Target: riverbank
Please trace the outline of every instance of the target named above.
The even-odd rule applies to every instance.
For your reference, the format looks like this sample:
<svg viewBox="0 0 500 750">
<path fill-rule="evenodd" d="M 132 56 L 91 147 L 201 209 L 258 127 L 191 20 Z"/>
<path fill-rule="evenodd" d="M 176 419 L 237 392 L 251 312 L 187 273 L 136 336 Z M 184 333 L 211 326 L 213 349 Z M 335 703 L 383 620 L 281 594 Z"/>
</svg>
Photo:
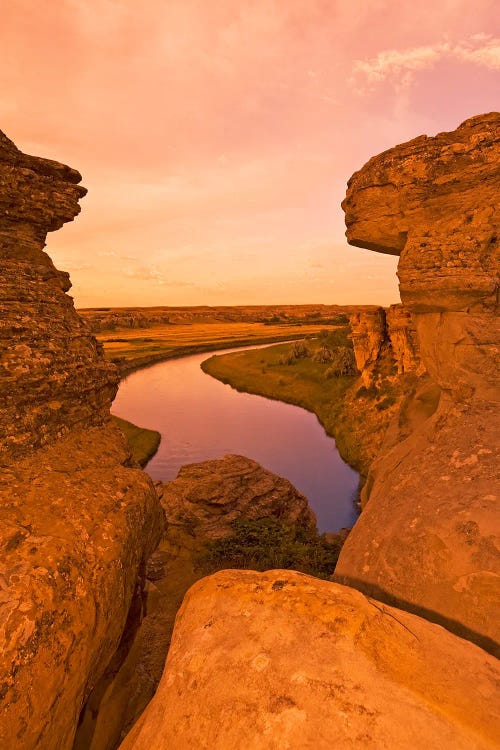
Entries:
<svg viewBox="0 0 500 750">
<path fill-rule="evenodd" d="M 204 361 L 201 366 L 204 372 L 240 391 L 254 394 L 300 406 L 315 414 L 327 433 L 334 438 L 341 457 L 360 474 L 363 482 L 373 461 L 379 450 L 390 420 L 402 398 L 402 389 L 398 383 L 386 383 L 382 389 L 368 389 L 363 386 L 356 370 L 352 366 L 347 374 L 334 374 L 335 367 L 332 361 L 340 349 L 344 355 L 353 347 L 347 336 L 349 331 L 345 328 L 323 333 L 317 340 L 308 340 L 305 345 L 306 352 L 301 356 L 293 357 L 294 344 L 285 344 L 258 350 L 216 355 Z"/>
<path fill-rule="evenodd" d="M 122 378 L 134 371 L 164 361 L 194 354 L 208 352 L 235 347 L 243 347 L 301 339 L 309 335 L 318 335 L 321 330 L 325 329 L 325 323 L 291 323 L 273 324 L 253 322 L 215 322 L 207 323 L 154 325 L 149 328 L 118 328 L 114 330 L 95 333 L 96 337 L 103 346 L 106 358 L 117 366 Z"/>
</svg>

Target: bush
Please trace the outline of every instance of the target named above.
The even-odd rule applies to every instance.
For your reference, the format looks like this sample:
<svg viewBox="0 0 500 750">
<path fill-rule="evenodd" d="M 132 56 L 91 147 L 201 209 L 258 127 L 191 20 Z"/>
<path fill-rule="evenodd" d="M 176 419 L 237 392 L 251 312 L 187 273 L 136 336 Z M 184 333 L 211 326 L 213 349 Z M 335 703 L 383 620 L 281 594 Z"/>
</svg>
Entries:
<svg viewBox="0 0 500 750">
<path fill-rule="evenodd" d="M 324 346 L 313 355 L 313 361 L 323 364 L 327 364 L 333 361 L 333 354 L 331 350 Z"/>
<path fill-rule="evenodd" d="M 234 535 L 211 542 L 198 561 L 212 571 L 227 568 L 247 568 L 261 571 L 280 568 L 297 570 L 301 572 L 323 578 L 329 578 L 333 573 L 343 541 L 340 536 L 336 536 L 333 542 L 327 541 L 324 535 L 320 535 L 296 526 L 287 524 L 274 517 L 270 517 L 254 520 L 239 518 L 233 522 Z"/>
<path fill-rule="evenodd" d="M 340 346 L 332 352 L 331 366 L 327 371 L 325 376 L 328 378 L 353 375 L 357 372 L 356 367 L 353 349 L 344 346 Z"/>
<path fill-rule="evenodd" d="M 298 341 L 293 344 L 292 350 L 292 356 L 296 359 L 308 357 L 310 353 L 306 345 L 302 341 Z"/>
</svg>

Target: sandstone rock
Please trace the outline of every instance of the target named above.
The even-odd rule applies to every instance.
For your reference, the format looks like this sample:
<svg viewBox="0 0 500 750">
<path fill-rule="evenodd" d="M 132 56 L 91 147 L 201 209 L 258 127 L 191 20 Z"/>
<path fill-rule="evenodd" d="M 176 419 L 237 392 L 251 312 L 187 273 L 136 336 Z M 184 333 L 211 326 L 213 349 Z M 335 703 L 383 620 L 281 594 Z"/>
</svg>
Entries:
<svg viewBox="0 0 500 750">
<path fill-rule="evenodd" d="M 357 369 L 361 372 L 361 377 L 365 386 L 370 386 L 373 381 L 374 372 L 384 344 L 386 340 L 385 310 L 380 307 L 350 315 L 351 336 L 353 343 Z"/>
<path fill-rule="evenodd" d="M 358 748 L 402 750 L 477 750 L 495 747 L 499 737 L 498 684 L 499 664 L 479 648 L 422 619 L 371 600 L 351 589 L 286 570 L 259 574 L 252 571 L 224 571 L 198 582 L 189 590 L 177 617 L 173 639 L 160 687 L 146 711 L 121 746 L 121 750 L 175 750 L 244 748 L 248 750 Z"/>
<path fill-rule="evenodd" d="M 387 332 L 397 369 L 399 375 L 412 372 L 421 375 L 425 370 L 421 364 L 416 329 L 410 312 L 400 304 L 390 306 L 386 313 L 386 318 Z"/>
<path fill-rule="evenodd" d="M 65 292 L 70 288 L 69 275 L 56 270 L 43 248 L 47 232 L 57 229 L 79 212 L 78 199 L 86 194 L 78 172 L 59 163 L 24 155 L 0 132 L 0 428 L 0 748 L 66 750 L 72 747 L 81 708 L 115 653 L 121 639 L 135 593 L 140 590 L 144 566 L 163 529 L 164 516 L 151 480 L 141 471 L 126 467 L 131 457 L 122 434 L 110 421 L 109 408 L 117 387 L 117 370 L 105 361 L 99 345 L 74 310 L 73 301 Z"/>
<path fill-rule="evenodd" d="M 77 171 L 56 162 L 25 155 L 0 131 L 0 292 L 0 462 L 11 456 L 22 456 L 32 449 L 54 440 L 74 426 L 99 425 L 109 419 L 109 407 L 115 394 L 118 380 L 116 369 L 103 359 L 100 347 L 74 309 L 72 298 L 64 293 L 71 287 L 68 274 L 56 270 L 43 248 L 47 232 L 56 230 L 79 213 L 78 200 L 87 193 L 79 184 L 81 177 Z"/>
<path fill-rule="evenodd" d="M 416 330 L 411 313 L 400 304 L 392 306 L 386 311 L 383 307 L 365 309 L 350 315 L 351 336 L 357 365 L 363 384 L 368 388 L 383 376 L 395 378 L 396 372 L 390 373 L 391 364 L 395 364 L 398 376 L 407 373 L 424 374 L 425 370 L 420 360 Z"/>
<path fill-rule="evenodd" d="M 316 519 L 308 504 L 307 498 L 297 491 L 289 481 L 268 471 L 252 460 L 242 456 L 228 455 L 220 459 L 185 466 L 181 468 L 176 479 L 163 485 L 162 501 L 168 523 L 177 525 L 190 526 L 194 534 L 206 540 L 227 536 L 232 533 L 231 522 L 240 517 L 255 519 L 273 516 L 289 523 L 296 524 L 312 530 L 316 529 Z"/>
<path fill-rule="evenodd" d="M 497 310 L 499 268 L 497 203 L 500 185 L 500 114 L 493 113 L 468 120 L 455 131 L 431 138 L 421 137 L 376 156 L 351 178 L 345 201 L 347 236 L 351 244 L 400 255 L 399 272 L 402 301 L 415 322 L 420 356 L 433 385 L 398 414 L 401 423 L 411 412 L 413 429 L 403 441 L 382 450 L 371 470 L 366 489 L 367 504 L 342 550 L 336 570 L 336 579 L 385 601 L 426 616 L 495 652 L 500 634 L 500 521 L 498 511 L 498 347 L 500 339 Z"/>
<path fill-rule="evenodd" d="M 132 600 L 147 558 L 155 547 L 163 527 L 163 516 L 149 478 L 141 471 L 123 467 L 128 454 L 123 438 L 117 429 L 111 426 L 71 432 L 55 444 L 44 448 L 0 472 L 0 541 L 1 557 L 0 572 L 2 616 L 0 630 L 0 748 L 58 750 L 71 749 L 81 707 L 118 647 Z"/>
</svg>

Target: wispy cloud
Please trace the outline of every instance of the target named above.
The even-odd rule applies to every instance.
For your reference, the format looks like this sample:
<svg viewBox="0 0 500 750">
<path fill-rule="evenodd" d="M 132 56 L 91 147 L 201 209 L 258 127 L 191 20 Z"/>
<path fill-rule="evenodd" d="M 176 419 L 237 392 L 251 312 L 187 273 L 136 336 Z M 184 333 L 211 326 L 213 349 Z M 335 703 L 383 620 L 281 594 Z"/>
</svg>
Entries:
<svg viewBox="0 0 500 750">
<path fill-rule="evenodd" d="M 401 50 L 393 49 L 384 50 L 368 60 L 358 60 L 354 62 L 351 83 L 358 94 L 372 93 L 380 83 L 389 82 L 399 92 L 406 90 L 413 84 L 418 72 L 432 68 L 442 61 L 448 59 L 481 66 L 493 70 L 500 70 L 500 39 L 481 32 L 459 42 L 441 41 L 434 44 L 413 47 Z"/>
</svg>

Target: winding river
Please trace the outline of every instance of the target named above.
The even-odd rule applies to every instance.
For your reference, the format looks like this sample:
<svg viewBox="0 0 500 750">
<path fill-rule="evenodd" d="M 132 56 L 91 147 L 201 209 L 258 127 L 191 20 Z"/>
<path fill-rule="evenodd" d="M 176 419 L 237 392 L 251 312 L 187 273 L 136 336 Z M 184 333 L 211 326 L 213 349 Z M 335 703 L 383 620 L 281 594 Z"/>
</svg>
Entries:
<svg viewBox="0 0 500 750">
<path fill-rule="evenodd" d="M 131 374 L 121 384 L 112 409 L 113 413 L 138 425 L 160 431 L 162 438 L 159 450 L 146 467 L 151 478 L 167 480 L 175 478 L 180 467 L 185 464 L 216 458 L 229 453 L 246 455 L 273 472 L 290 480 L 307 498 L 317 517 L 319 532 L 333 531 L 352 526 L 357 515 L 355 504 L 359 476 L 340 458 L 333 439 L 326 434 L 315 415 L 299 407 L 257 396 L 239 392 L 204 373 L 199 364 L 212 354 L 203 353 L 163 362 Z"/>
</svg>

